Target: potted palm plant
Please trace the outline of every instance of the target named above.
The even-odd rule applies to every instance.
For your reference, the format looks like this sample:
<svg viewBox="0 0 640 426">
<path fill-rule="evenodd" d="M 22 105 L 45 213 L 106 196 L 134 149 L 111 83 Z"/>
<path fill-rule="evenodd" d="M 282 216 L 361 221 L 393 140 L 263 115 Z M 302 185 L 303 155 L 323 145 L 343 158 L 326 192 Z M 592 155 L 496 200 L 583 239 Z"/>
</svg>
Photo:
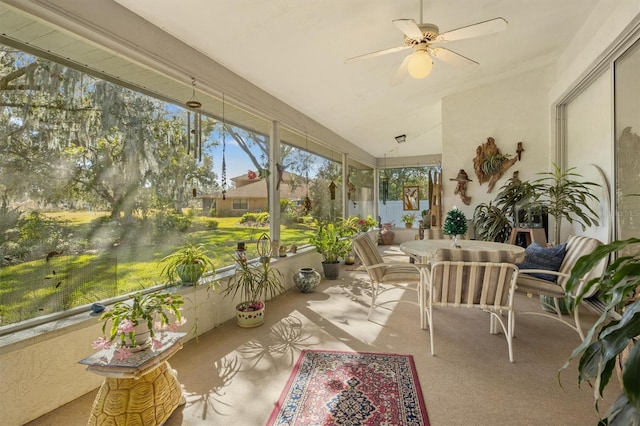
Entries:
<svg viewBox="0 0 640 426">
<path fill-rule="evenodd" d="M 530 183 L 534 194 L 534 201 L 539 203 L 546 213 L 554 217 L 554 229 L 553 236 L 549 240 L 558 244 L 560 240 L 561 223 L 563 219 L 571 223 L 576 222 L 582 225 L 583 230 L 592 225 L 598 226 L 598 215 L 590 206 L 590 202 L 598 202 L 598 198 L 591 191 L 600 185 L 593 182 L 582 182 L 574 179 L 581 176 L 575 172 L 575 168 L 571 168 L 563 172 L 558 165 L 554 163 L 552 172 L 541 173 L 542 177 Z"/>
<path fill-rule="evenodd" d="M 181 295 L 163 291 L 147 293 L 136 292 L 130 300 L 118 302 L 100 316 L 100 321 L 103 321 L 102 331 L 106 336 L 94 341 L 94 349 L 108 349 L 114 342 L 117 344 L 116 355 L 119 359 L 126 359 L 132 352 L 147 349 L 151 344 L 155 348 L 162 344 L 156 337 L 157 332 L 168 328 L 174 331 L 186 322 L 182 316 L 180 310 L 184 302 Z"/>
<path fill-rule="evenodd" d="M 274 297 L 286 290 L 282 284 L 282 275 L 279 270 L 273 268 L 271 262 L 259 262 L 254 264 L 244 261 L 236 263 L 236 270 L 233 276 L 229 280 L 227 287 L 221 291 L 223 295 L 232 297 L 240 296 L 241 302 L 236 305 L 236 318 L 238 325 L 245 328 L 256 327 L 264 323 L 265 307 L 265 301 L 270 298 Z"/>
<path fill-rule="evenodd" d="M 167 278 L 169 282 L 174 283 L 178 277 L 184 285 L 196 285 L 197 281 L 208 271 L 215 274 L 215 267 L 213 261 L 208 255 L 208 250 L 202 245 L 196 245 L 189 243 L 164 258 L 160 262 L 165 264 L 160 274 Z"/>
<path fill-rule="evenodd" d="M 322 255 L 323 259 L 322 264 L 325 278 L 330 279 L 337 279 L 339 275 L 339 259 L 345 257 L 349 252 L 351 248 L 351 240 L 343 235 L 342 221 L 338 222 L 332 222 L 319 224 L 315 235 L 310 238 L 310 244 L 314 245 L 317 251 Z"/>
</svg>

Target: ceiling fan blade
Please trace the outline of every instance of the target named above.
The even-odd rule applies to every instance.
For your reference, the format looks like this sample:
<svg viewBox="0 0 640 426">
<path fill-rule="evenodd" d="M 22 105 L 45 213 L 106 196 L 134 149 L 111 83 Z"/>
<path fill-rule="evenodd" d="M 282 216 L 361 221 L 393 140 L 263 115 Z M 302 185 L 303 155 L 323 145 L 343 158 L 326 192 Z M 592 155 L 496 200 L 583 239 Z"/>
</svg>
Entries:
<svg viewBox="0 0 640 426">
<path fill-rule="evenodd" d="M 423 34 L 416 22 L 412 19 L 397 19 L 392 21 L 408 38 L 421 40 L 423 38 Z"/>
<path fill-rule="evenodd" d="M 463 27 L 446 32 L 439 35 L 436 40 L 438 42 L 447 42 L 470 38 L 482 36 L 502 31 L 507 28 L 507 21 L 501 17 L 489 20 Z"/>
<path fill-rule="evenodd" d="M 397 70 L 390 82 L 391 85 L 397 85 L 401 83 L 408 74 L 408 64 L 413 53 L 406 56 Z"/>
<path fill-rule="evenodd" d="M 349 63 L 354 62 L 361 60 L 372 58 L 403 50 L 407 49 L 411 46 L 400 46 L 396 47 L 385 49 L 354 57 L 345 60 L 345 63 Z"/>
<path fill-rule="evenodd" d="M 457 53 L 445 48 L 439 47 L 431 48 L 427 49 L 431 56 L 442 61 L 452 65 L 461 67 L 466 70 L 471 71 L 475 69 L 479 64 L 479 63 Z"/>
</svg>

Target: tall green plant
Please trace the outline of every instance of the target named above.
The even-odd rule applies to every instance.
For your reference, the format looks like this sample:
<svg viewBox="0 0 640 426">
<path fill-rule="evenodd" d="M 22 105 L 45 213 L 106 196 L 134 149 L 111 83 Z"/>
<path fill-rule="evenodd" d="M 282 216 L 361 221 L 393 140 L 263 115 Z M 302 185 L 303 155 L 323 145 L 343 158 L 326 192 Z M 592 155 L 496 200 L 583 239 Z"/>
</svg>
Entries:
<svg viewBox="0 0 640 426">
<path fill-rule="evenodd" d="M 582 225 L 583 230 L 592 225 L 598 226 L 598 215 L 589 204 L 599 200 L 591 191 L 600 185 L 593 182 L 582 182 L 574 179 L 582 176 L 575 172 L 575 167 L 562 172 L 558 165 L 554 163 L 554 170 L 551 172 L 539 173 L 543 176 L 531 183 L 534 194 L 535 200 L 539 202 L 547 213 L 554 217 L 554 242 L 560 242 L 561 223 L 564 218 L 570 223 L 576 222 Z"/>
<path fill-rule="evenodd" d="M 616 241 L 599 247 L 590 254 L 579 259 L 572 271 L 566 286 L 567 297 L 576 291 L 576 306 L 595 286 L 600 290 L 599 296 L 605 303 L 604 311 L 588 332 L 585 339 L 573 352 L 561 370 L 565 370 L 571 361 L 579 356 L 579 383 L 586 382 L 593 384 L 597 410 L 598 403 L 614 372 L 617 360 L 622 360 L 622 392 L 605 414 L 600 423 L 604 425 L 640 425 L 640 344 L 636 344 L 640 338 L 640 299 L 633 295 L 640 289 L 640 253 L 637 249 L 640 238 L 633 238 L 622 241 Z M 612 253 L 619 253 L 632 247 L 637 248 L 633 254 L 619 257 L 610 264 L 602 276 L 591 280 L 581 287 L 580 278 Z M 618 311 L 622 313 L 620 320 L 610 320 L 613 311 Z M 621 353 L 629 348 L 629 353 L 625 360 L 621 359 Z"/>
<path fill-rule="evenodd" d="M 310 244 L 314 245 L 316 249 L 322 256 L 325 263 L 337 263 L 341 257 L 346 256 L 350 250 L 351 246 L 351 241 L 344 233 L 346 228 L 344 220 L 339 221 L 319 224 L 316 234 L 310 238 Z"/>
<path fill-rule="evenodd" d="M 509 238 L 513 226 L 515 215 L 515 205 L 521 201 L 533 197 L 533 191 L 531 185 L 527 182 L 522 182 L 516 178 L 511 178 L 500 189 L 493 203 L 481 203 L 474 209 L 473 219 L 476 235 L 481 240 L 489 241 L 506 242 Z"/>
<path fill-rule="evenodd" d="M 282 284 L 282 275 L 279 270 L 273 268 L 270 262 L 260 262 L 256 265 L 245 262 L 238 265 L 235 274 L 230 278 L 228 286 L 222 291 L 222 295 L 234 297 L 239 294 L 242 300 L 238 309 L 242 310 L 247 306 L 276 296 L 286 290 Z"/>
</svg>

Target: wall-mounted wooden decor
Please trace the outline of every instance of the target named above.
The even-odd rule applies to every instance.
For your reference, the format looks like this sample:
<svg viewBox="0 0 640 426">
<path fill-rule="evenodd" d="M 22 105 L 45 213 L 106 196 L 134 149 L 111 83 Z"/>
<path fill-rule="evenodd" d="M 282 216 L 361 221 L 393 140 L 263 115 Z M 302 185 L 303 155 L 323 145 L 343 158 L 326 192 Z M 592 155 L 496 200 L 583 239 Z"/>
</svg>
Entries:
<svg viewBox="0 0 640 426">
<path fill-rule="evenodd" d="M 518 159 L 518 155 L 511 158 L 507 155 L 501 153 L 495 142 L 495 138 L 489 137 L 486 143 L 478 146 L 476 150 L 476 156 L 473 160 L 474 168 L 477 177 L 480 184 L 488 182 L 488 193 L 492 191 L 497 181 L 503 176 L 504 172 L 510 168 Z"/>
<path fill-rule="evenodd" d="M 465 205 L 469 205 L 472 198 L 466 195 L 467 186 L 467 182 L 472 181 L 468 176 L 464 169 L 460 169 L 460 170 L 456 178 L 451 178 L 450 181 L 457 181 L 457 185 L 454 191 L 454 195 L 459 195 L 462 201 Z"/>
<path fill-rule="evenodd" d="M 403 210 L 419 210 L 419 186 L 403 186 Z"/>
</svg>

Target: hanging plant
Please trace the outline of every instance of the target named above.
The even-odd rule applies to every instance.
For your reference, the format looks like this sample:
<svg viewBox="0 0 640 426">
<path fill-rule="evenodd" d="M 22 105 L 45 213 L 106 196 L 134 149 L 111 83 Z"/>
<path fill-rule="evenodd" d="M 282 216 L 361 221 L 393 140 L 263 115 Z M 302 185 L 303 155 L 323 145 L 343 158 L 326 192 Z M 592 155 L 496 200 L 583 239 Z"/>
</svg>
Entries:
<svg viewBox="0 0 640 426">
<path fill-rule="evenodd" d="M 482 165 L 482 169 L 485 174 L 490 176 L 495 174 L 501 171 L 503 163 L 508 160 L 508 156 L 503 154 L 495 154 L 493 155 L 489 155 L 484 158 Z"/>
</svg>

